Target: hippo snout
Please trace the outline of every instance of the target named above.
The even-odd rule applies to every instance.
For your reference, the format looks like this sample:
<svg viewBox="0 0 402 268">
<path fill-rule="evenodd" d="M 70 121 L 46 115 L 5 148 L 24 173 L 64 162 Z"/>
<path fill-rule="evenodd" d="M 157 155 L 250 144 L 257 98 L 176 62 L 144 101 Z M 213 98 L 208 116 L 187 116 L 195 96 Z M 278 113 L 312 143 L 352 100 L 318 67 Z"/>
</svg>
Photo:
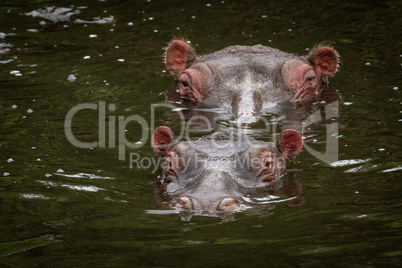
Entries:
<svg viewBox="0 0 402 268">
<path fill-rule="evenodd" d="M 180 210 L 192 211 L 197 214 L 213 214 L 223 212 L 231 212 L 235 211 L 240 208 L 240 201 L 233 197 L 225 197 L 213 202 L 209 202 L 205 201 L 201 202 L 193 197 L 187 196 L 181 196 L 177 200 L 176 208 Z"/>
</svg>

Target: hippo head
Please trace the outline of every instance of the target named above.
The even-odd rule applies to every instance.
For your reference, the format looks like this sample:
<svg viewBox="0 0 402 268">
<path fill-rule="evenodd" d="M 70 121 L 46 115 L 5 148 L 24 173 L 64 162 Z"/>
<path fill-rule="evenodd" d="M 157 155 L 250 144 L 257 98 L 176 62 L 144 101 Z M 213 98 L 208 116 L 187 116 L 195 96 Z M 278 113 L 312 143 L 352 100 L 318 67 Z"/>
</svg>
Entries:
<svg viewBox="0 0 402 268">
<path fill-rule="evenodd" d="M 289 101 L 296 103 L 303 103 L 316 100 L 329 76 L 334 76 L 338 69 L 339 55 L 331 46 L 319 46 L 311 51 L 307 57 L 300 57 L 261 45 L 251 46 L 232 46 L 211 54 L 197 57 L 194 49 L 184 41 L 174 40 L 166 47 L 165 60 L 167 68 L 177 79 L 177 91 L 180 97 L 184 100 L 209 106 L 222 107 L 231 112 L 235 120 L 242 123 L 251 123 L 257 121 L 264 109 L 275 106 L 278 102 Z"/>
<path fill-rule="evenodd" d="M 285 173 L 285 162 L 294 158 L 301 152 L 303 145 L 302 138 L 297 131 L 289 129 L 283 131 L 276 142 L 264 142 L 234 133 L 217 133 L 192 141 L 176 141 L 170 128 L 163 126 L 155 130 L 152 137 L 152 145 L 154 152 L 165 158 L 162 167 L 162 179 L 168 195 L 171 197 L 172 203 L 180 212 L 189 215 L 204 215 L 225 217 L 245 206 L 243 197 L 276 185 L 276 180 Z"/>
</svg>

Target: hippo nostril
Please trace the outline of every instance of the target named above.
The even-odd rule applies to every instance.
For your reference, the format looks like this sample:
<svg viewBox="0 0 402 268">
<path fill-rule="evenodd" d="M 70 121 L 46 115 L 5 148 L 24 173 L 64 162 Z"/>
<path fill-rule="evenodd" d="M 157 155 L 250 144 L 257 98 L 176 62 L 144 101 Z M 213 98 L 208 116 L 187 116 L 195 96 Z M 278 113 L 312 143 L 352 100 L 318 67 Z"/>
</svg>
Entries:
<svg viewBox="0 0 402 268">
<path fill-rule="evenodd" d="M 190 198 L 186 197 L 181 197 L 178 199 L 178 203 L 177 207 L 178 206 L 182 209 L 191 210 L 192 208 L 192 202 Z"/>
<path fill-rule="evenodd" d="M 220 202 L 217 209 L 220 211 L 232 211 L 236 209 L 240 206 L 238 201 L 235 199 L 231 197 L 226 197 Z"/>
</svg>

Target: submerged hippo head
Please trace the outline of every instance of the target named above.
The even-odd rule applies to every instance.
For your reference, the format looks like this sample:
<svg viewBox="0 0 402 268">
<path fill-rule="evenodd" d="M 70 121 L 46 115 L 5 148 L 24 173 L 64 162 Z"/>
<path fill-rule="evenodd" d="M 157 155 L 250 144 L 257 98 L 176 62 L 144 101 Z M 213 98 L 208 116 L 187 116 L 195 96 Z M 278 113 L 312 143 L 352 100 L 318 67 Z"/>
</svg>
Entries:
<svg viewBox="0 0 402 268">
<path fill-rule="evenodd" d="M 183 141 L 177 142 L 170 128 L 163 126 L 156 129 L 152 137 L 152 146 L 154 151 L 165 159 L 162 169 L 162 177 L 168 193 L 177 209 L 195 215 L 220 215 L 230 213 L 240 208 L 245 196 L 259 190 L 275 185 L 276 180 L 285 173 L 285 162 L 294 158 L 301 152 L 303 145 L 302 138 L 297 131 L 290 129 L 285 130 L 281 133 L 279 138 L 275 143 L 258 141 L 252 138 L 235 133 L 216 133 L 199 139 L 195 141 Z"/>
<path fill-rule="evenodd" d="M 167 69 L 174 74 L 178 82 L 178 92 L 181 98 L 211 106 L 227 108 L 239 122 L 248 123 L 257 121 L 260 113 L 266 107 L 270 107 L 281 101 L 303 102 L 316 99 L 328 77 L 334 76 L 338 69 L 339 55 L 332 47 L 320 46 L 312 50 L 307 57 L 300 57 L 261 45 L 251 46 L 232 46 L 208 55 L 197 57 L 193 48 L 185 42 L 180 40 L 173 40 L 166 49 L 165 58 Z"/>
</svg>

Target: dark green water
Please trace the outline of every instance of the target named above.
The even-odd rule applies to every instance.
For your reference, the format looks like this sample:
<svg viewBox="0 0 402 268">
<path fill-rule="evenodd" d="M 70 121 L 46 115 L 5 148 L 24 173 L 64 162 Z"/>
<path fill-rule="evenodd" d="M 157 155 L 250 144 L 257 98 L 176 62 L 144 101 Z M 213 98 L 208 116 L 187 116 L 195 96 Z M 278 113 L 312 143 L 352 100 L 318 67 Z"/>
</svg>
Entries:
<svg viewBox="0 0 402 268">
<path fill-rule="evenodd" d="M 399 1 L 364 1 L 353 3 L 349 1 L 309 1 L 308 5 L 295 1 L 267 2 L 263 1 L 153 1 L 0 1 L 0 267 L 114 267 L 118 266 L 231 267 L 394 267 L 402 265 L 402 186 L 401 128 L 402 6 Z M 116 121 L 115 134 L 117 130 L 119 116 L 137 115 L 145 119 L 151 129 L 151 104 L 167 103 L 165 93 L 173 83 L 162 62 L 163 47 L 174 36 L 186 36 L 201 55 L 233 44 L 246 45 L 262 44 L 301 55 L 320 41 L 331 40 L 342 57 L 341 71 L 329 82 L 341 95 L 343 101 L 339 103 L 338 134 L 339 162 L 329 165 L 316 158 L 305 149 L 291 167 L 300 169 L 296 176 L 303 184 L 303 206 L 290 206 L 288 202 L 278 202 L 263 210 L 247 210 L 236 214 L 233 220 L 196 216 L 185 222 L 176 213 L 164 214 L 154 198 L 154 184 L 160 172 L 151 168 L 130 167 L 128 159 L 129 152 L 156 160 L 148 138 L 137 148 L 126 148 L 125 161 L 119 160 L 119 148 L 107 145 L 103 148 L 80 149 L 67 140 L 64 127 L 67 113 L 78 104 L 106 105 L 106 116 Z M 85 109 L 74 115 L 72 130 L 77 139 L 84 142 L 99 141 L 99 110 Z M 172 113 L 162 109 L 155 112 L 155 126 L 168 125 L 177 132 L 182 126 L 173 119 Z M 321 141 L 326 134 L 325 125 L 316 124 L 312 137 L 304 141 L 312 148 L 326 148 Z M 129 123 L 125 137 L 133 143 L 141 139 L 141 124 Z M 266 115 L 268 120 L 281 115 Z M 109 110 L 109 104 L 115 105 L 114 111 Z"/>
</svg>

